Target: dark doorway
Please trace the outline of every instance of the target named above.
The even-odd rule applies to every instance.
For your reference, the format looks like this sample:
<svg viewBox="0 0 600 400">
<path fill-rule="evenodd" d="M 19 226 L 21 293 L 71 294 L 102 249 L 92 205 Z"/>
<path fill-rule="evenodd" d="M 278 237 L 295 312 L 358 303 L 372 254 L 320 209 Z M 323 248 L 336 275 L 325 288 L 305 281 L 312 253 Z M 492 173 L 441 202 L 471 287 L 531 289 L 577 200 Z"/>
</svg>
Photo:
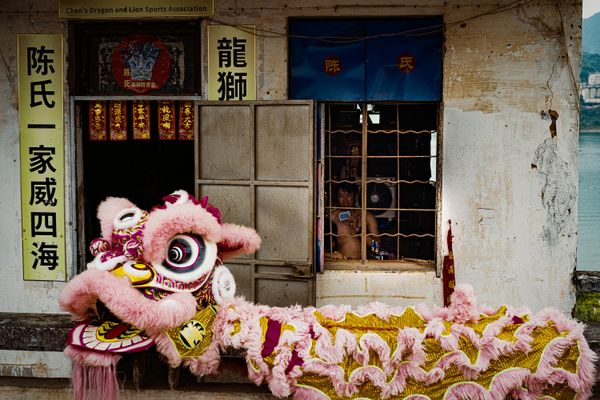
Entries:
<svg viewBox="0 0 600 400">
<path fill-rule="evenodd" d="M 79 195 L 83 194 L 84 208 L 78 211 L 85 214 L 82 221 L 84 225 L 85 261 L 92 260 L 86 245 L 95 238 L 100 236 L 100 226 L 96 216 L 99 203 L 108 197 L 123 197 L 128 199 L 141 209 L 148 210 L 161 203 L 161 198 L 177 190 L 182 189 L 194 194 L 194 140 L 182 140 L 177 137 L 171 140 L 160 139 L 158 129 L 158 101 L 149 101 L 150 111 L 148 118 L 150 130 L 150 138 L 143 140 L 134 140 L 133 135 L 132 112 L 127 112 L 127 134 L 124 140 L 110 140 L 110 135 L 103 140 L 90 140 L 89 101 L 77 102 L 77 108 L 81 121 L 78 140 L 81 140 L 81 150 L 82 170 L 78 172 L 82 186 Z"/>
</svg>

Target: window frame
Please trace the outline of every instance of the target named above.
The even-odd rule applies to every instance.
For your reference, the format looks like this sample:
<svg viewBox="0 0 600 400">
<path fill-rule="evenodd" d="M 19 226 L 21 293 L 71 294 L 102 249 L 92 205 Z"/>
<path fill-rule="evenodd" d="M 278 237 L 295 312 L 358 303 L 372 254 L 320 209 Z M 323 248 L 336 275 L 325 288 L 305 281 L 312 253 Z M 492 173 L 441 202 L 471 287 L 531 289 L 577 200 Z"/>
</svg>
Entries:
<svg viewBox="0 0 600 400">
<path fill-rule="evenodd" d="M 319 178 L 317 223 L 320 227 L 319 231 L 320 273 L 326 270 L 356 270 L 394 272 L 435 270 L 437 278 L 441 276 L 442 245 L 441 228 L 442 205 L 441 198 L 442 188 L 443 134 L 442 130 L 443 124 L 442 102 L 369 101 L 355 102 L 331 101 L 323 101 L 318 103 L 318 125 L 319 145 L 318 164 Z M 326 216 L 326 210 L 331 203 L 325 200 L 327 167 L 329 162 L 326 156 L 326 141 L 329 134 L 326 130 L 327 125 L 325 108 L 333 104 L 374 104 L 391 105 L 399 107 L 421 105 L 430 105 L 436 108 L 437 119 L 435 123 L 437 136 L 436 145 L 436 154 L 432 157 L 436 158 L 435 172 L 436 176 L 435 201 L 435 206 L 432 210 L 435 216 L 433 239 L 434 245 L 433 260 L 428 260 L 413 258 L 404 258 L 393 260 L 371 260 L 366 255 L 367 251 L 366 240 L 369 235 L 365 229 L 361 230 L 361 243 L 366 243 L 361 248 L 361 259 L 326 260 L 324 256 L 327 238 L 325 234 L 325 227 L 329 222 Z M 360 184 L 362 188 L 368 180 L 367 162 L 368 152 L 367 144 L 369 128 L 367 119 L 363 116 L 368 112 L 364 106 L 361 128 L 361 163 Z M 360 189 L 361 226 L 365 226 L 367 209 L 366 204 L 366 191 Z M 400 209 L 400 203 L 395 208 Z M 400 159 L 397 155 L 395 159 Z"/>
</svg>

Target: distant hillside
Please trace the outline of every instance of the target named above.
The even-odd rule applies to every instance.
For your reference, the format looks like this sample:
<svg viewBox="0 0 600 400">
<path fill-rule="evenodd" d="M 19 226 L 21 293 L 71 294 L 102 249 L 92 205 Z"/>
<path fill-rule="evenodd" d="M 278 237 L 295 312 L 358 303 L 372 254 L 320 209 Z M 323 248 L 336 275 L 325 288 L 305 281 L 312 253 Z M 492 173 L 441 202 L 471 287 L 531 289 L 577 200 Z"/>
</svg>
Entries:
<svg viewBox="0 0 600 400">
<path fill-rule="evenodd" d="M 590 53 L 584 52 L 582 59 L 582 67 L 580 75 L 581 83 L 587 83 L 589 74 L 594 73 L 600 73 L 600 54 Z"/>
<path fill-rule="evenodd" d="M 583 37 L 583 45 L 582 45 L 584 53 L 596 53 L 600 54 L 600 13 L 596 13 L 596 14 L 590 17 L 583 20 L 583 27 L 582 31 Z"/>
</svg>

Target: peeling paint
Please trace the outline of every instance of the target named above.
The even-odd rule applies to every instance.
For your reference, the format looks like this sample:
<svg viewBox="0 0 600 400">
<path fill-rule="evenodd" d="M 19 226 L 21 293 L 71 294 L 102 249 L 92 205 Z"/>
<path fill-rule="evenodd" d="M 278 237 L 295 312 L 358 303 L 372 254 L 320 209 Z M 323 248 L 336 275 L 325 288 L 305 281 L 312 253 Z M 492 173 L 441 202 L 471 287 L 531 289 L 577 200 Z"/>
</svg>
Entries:
<svg viewBox="0 0 600 400">
<path fill-rule="evenodd" d="M 494 216 L 495 218 L 495 210 L 490 209 L 486 208 L 480 208 L 478 209 L 479 225 L 481 225 L 490 226 L 495 225 Z"/>
<path fill-rule="evenodd" d="M 555 136 L 546 139 L 537 149 L 533 162 L 543 182 L 541 193 L 541 201 L 547 212 L 547 218 L 543 230 L 542 239 L 553 245 L 557 244 L 561 236 L 570 236 L 576 231 L 576 222 L 572 211 L 576 200 L 576 194 L 575 179 L 568 163 L 562 159 L 559 153 Z"/>
<path fill-rule="evenodd" d="M 21 364 L 0 364 L 0 376 L 25 377 L 50 377 L 49 371 L 50 369 L 47 364 L 43 363 L 32 364 L 34 365 L 28 364 L 23 365 Z"/>
</svg>

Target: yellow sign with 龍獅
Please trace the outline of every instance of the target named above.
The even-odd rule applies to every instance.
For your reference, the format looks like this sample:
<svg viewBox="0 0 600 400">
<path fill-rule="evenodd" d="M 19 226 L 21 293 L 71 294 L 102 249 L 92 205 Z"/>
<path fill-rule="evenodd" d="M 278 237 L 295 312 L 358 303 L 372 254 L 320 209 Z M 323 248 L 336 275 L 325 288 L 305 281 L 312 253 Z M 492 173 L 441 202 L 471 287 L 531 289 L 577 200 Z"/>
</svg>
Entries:
<svg viewBox="0 0 600 400">
<path fill-rule="evenodd" d="M 208 25 L 208 99 L 222 101 L 256 100 L 255 53 L 255 26 L 247 26 Z"/>
</svg>

